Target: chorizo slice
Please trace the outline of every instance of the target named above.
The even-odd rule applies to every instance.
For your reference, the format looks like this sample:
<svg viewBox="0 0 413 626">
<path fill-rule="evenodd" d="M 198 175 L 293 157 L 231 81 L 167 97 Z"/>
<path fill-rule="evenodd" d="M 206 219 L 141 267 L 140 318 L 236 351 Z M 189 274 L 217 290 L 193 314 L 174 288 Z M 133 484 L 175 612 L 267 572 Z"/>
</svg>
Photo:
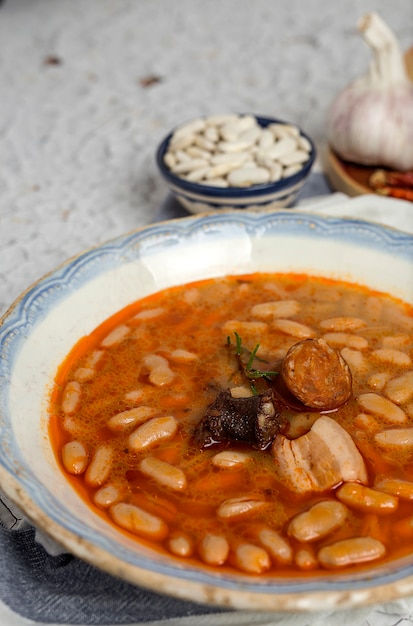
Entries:
<svg viewBox="0 0 413 626">
<path fill-rule="evenodd" d="M 339 352 L 327 344 L 326 340 L 320 339 L 306 339 L 295 344 L 288 351 L 282 362 L 281 375 L 286 386 L 291 393 L 306 406 L 320 410 L 332 410 L 345 403 L 350 398 L 352 387 L 352 378 L 350 369 L 345 360 Z"/>
</svg>

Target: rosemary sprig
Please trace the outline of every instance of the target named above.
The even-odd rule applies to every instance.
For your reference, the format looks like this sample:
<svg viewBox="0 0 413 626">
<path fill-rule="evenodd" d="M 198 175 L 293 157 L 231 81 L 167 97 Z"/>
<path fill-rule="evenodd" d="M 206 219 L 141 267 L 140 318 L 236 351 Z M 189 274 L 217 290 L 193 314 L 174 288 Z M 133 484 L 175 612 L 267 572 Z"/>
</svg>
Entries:
<svg viewBox="0 0 413 626">
<path fill-rule="evenodd" d="M 280 373 L 276 371 L 264 371 L 253 367 L 253 363 L 255 359 L 264 362 L 266 362 L 257 356 L 257 352 L 260 346 L 258 342 L 251 352 L 243 346 L 241 337 L 235 330 L 234 334 L 236 342 L 235 351 L 240 370 L 248 380 L 255 381 L 258 377 L 270 382 L 272 377 L 276 376 Z M 242 355 L 245 351 L 249 356 L 247 363 L 243 362 Z M 231 339 L 229 335 L 227 338 L 227 345 L 231 347 Z M 254 392 L 255 386 L 251 384 L 252 391 Z"/>
</svg>

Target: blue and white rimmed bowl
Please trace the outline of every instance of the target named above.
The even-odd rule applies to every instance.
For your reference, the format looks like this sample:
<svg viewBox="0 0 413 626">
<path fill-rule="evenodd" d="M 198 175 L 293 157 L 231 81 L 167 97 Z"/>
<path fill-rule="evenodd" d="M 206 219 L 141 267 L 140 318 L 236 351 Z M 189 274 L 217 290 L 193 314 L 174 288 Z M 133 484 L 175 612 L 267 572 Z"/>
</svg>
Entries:
<svg viewBox="0 0 413 626">
<path fill-rule="evenodd" d="M 174 130 L 161 142 L 156 153 L 156 161 L 161 174 L 172 194 L 187 211 L 193 214 L 234 209 L 261 210 L 270 210 L 291 207 L 295 202 L 313 167 L 316 157 L 316 149 L 313 141 L 306 133 L 299 129 L 301 136 L 307 140 L 311 146 L 311 151 L 308 159 L 297 173 L 274 182 L 253 185 L 249 187 L 230 187 L 222 188 L 189 181 L 182 177 L 175 175 L 165 163 L 164 158 L 173 135 Z M 264 128 L 272 124 L 290 124 L 285 121 L 273 118 L 255 116 L 259 125 Z"/>
<path fill-rule="evenodd" d="M 13 304 L 0 323 L 0 486 L 33 523 L 75 555 L 106 571 L 138 585 L 180 598 L 232 608 L 265 611 L 323 611 L 389 600 L 413 594 L 413 556 L 387 564 L 376 565 L 358 574 L 298 575 L 293 579 L 264 575 L 258 578 L 235 573 L 207 571 L 175 560 L 130 539 L 90 510 L 59 470 L 47 436 L 48 397 L 57 368 L 77 341 L 118 310 L 137 299 L 167 287 L 209 277 L 262 271 L 303 272 L 362 283 L 413 303 L 413 235 L 355 219 L 340 219 L 293 211 L 263 212 L 234 211 L 193 217 L 152 225 L 89 250 L 64 264 L 31 287 Z"/>
</svg>

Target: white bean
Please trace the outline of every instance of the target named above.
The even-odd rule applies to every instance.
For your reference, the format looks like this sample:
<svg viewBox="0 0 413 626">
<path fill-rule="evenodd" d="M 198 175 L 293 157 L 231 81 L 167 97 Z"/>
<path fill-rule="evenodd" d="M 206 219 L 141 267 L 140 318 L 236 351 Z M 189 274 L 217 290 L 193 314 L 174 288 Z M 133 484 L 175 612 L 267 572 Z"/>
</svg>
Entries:
<svg viewBox="0 0 413 626">
<path fill-rule="evenodd" d="M 395 404 L 386 398 L 378 394 L 372 392 L 358 395 L 357 401 L 362 410 L 377 416 L 389 423 L 396 424 L 401 424 L 407 421 L 407 416 L 403 410 Z"/>
<path fill-rule="evenodd" d="M 278 330 L 288 335 L 298 338 L 302 339 L 314 337 L 315 333 L 313 329 L 306 325 L 302 323 L 287 319 L 280 319 L 282 318 L 273 320 L 271 326 L 276 330 Z"/>
<path fill-rule="evenodd" d="M 346 347 L 357 350 L 363 350 L 369 347 L 368 341 L 363 337 L 342 332 L 330 332 L 323 335 L 324 340 L 332 346 L 337 348 Z"/>
<path fill-rule="evenodd" d="M 371 354 L 375 357 L 380 361 L 388 363 L 399 366 L 408 366 L 412 363 L 409 355 L 402 351 L 388 348 L 381 349 L 375 350 Z"/>
<path fill-rule="evenodd" d="M 169 439 L 173 437 L 177 430 L 178 426 L 176 419 L 172 416 L 166 416 L 153 418 L 143 424 L 133 431 L 129 437 L 129 446 L 135 450 L 141 450 L 151 448 L 161 441 Z"/>
<path fill-rule="evenodd" d="M 104 485 L 99 489 L 95 493 L 93 497 L 94 503 L 103 508 L 108 508 L 116 502 L 121 498 L 121 493 L 119 489 L 114 485 L 110 483 Z"/>
<path fill-rule="evenodd" d="M 85 382 L 89 381 L 93 379 L 95 375 L 95 370 L 91 368 L 82 367 L 78 367 L 73 374 L 73 379 L 79 382 Z"/>
<path fill-rule="evenodd" d="M 304 150 L 297 149 L 292 152 L 281 156 L 279 158 L 280 163 L 285 166 L 300 165 L 306 162 L 309 158 L 309 153 Z"/>
<path fill-rule="evenodd" d="M 407 480 L 395 478 L 390 478 L 382 477 L 376 479 L 374 485 L 375 489 L 398 497 L 403 500 L 413 501 L 413 482 Z"/>
<path fill-rule="evenodd" d="M 131 331 L 129 327 L 125 325 L 120 325 L 114 329 L 103 339 L 101 343 L 101 347 L 108 348 L 118 344 L 126 338 Z"/>
<path fill-rule="evenodd" d="M 357 483 L 345 483 L 336 492 L 337 497 L 340 501 L 345 503 L 348 507 L 365 512 L 372 512 L 376 514 L 391 514 L 398 508 L 398 498 L 392 495 L 368 487 Z"/>
<path fill-rule="evenodd" d="M 199 553 L 202 559 L 206 564 L 213 565 L 223 565 L 227 559 L 229 554 L 229 545 L 227 539 L 223 536 L 210 533 L 203 537 L 198 548 Z"/>
<path fill-rule="evenodd" d="M 413 371 L 410 371 L 398 377 L 388 381 L 384 389 L 385 395 L 393 402 L 397 404 L 402 404 L 409 401 L 413 398 Z"/>
<path fill-rule="evenodd" d="M 360 371 L 364 369 L 366 365 L 365 359 L 361 351 L 345 347 L 340 352 L 343 357 L 352 370 Z"/>
<path fill-rule="evenodd" d="M 245 572 L 253 574 L 259 574 L 269 570 L 271 563 L 268 553 L 263 548 L 250 543 L 244 543 L 238 545 L 235 550 L 235 562 L 239 569 Z"/>
<path fill-rule="evenodd" d="M 183 471 L 179 468 L 157 458 L 153 457 L 145 457 L 139 464 L 140 471 L 148 477 L 152 478 L 159 484 L 175 491 L 181 491 L 185 489 L 187 485 L 187 480 Z"/>
<path fill-rule="evenodd" d="M 114 521 L 123 528 L 143 537 L 155 540 L 160 540 L 165 539 L 169 531 L 168 527 L 164 520 L 154 515 L 135 505 L 127 503 L 116 503 L 110 507 L 110 513 Z"/>
<path fill-rule="evenodd" d="M 315 569 L 318 565 L 317 559 L 315 555 L 314 550 L 311 545 L 307 544 L 305 547 L 301 547 L 296 551 L 294 556 L 294 560 L 297 566 L 301 569 L 306 571 Z"/>
<path fill-rule="evenodd" d="M 354 538 L 344 539 L 327 546 L 322 547 L 317 555 L 319 561 L 321 565 L 329 569 L 334 569 L 371 561 L 383 557 L 386 551 L 385 546 L 379 541 L 371 537 L 352 537 Z"/>
<path fill-rule="evenodd" d="M 315 541 L 324 537 L 341 527 L 344 523 L 348 514 L 347 508 L 342 504 L 333 500 L 328 500 L 317 503 L 308 510 L 295 516 L 291 521 L 288 527 L 288 533 L 301 542 L 310 542 Z"/>
<path fill-rule="evenodd" d="M 159 355 L 149 354 L 143 358 L 143 363 L 149 371 L 149 381 L 156 386 L 163 386 L 171 383 L 175 376 L 174 372 L 170 368 L 167 359 Z"/>
<path fill-rule="evenodd" d="M 168 546 L 170 551 L 174 554 L 181 557 L 188 557 L 192 555 L 193 551 L 193 543 L 189 536 L 182 532 L 177 532 L 168 537 Z"/>
<path fill-rule="evenodd" d="M 69 381 L 66 385 L 62 394 L 61 407 L 64 413 L 68 415 L 72 415 L 76 410 L 79 404 L 80 400 L 81 391 L 81 387 L 78 381 Z"/>
<path fill-rule="evenodd" d="M 228 519 L 248 515 L 255 512 L 260 509 L 265 505 L 264 501 L 246 497 L 231 498 L 221 503 L 217 510 L 217 514 L 219 518 Z"/>
<path fill-rule="evenodd" d="M 262 528 L 258 534 L 258 538 L 262 545 L 266 548 L 273 559 L 282 564 L 292 563 L 293 553 L 291 546 L 285 538 L 280 535 L 277 531 L 269 528 Z"/>
<path fill-rule="evenodd" d="M 186 350 L 180 349 L 176 349 L 171 353 L 170 358 L 173 362 L 185 364 L 185 363 L 189 363 L 194 361 L 198 358 L 197 354 L 194 353 Z"/>
<path fill-rule="evenodd" d="M 288 318 L 297 314 L 300 309 L 300 303 L 296 300 L 281 300 L 277 301 L 272 301 L 254 305 L 251 310 L 251 315 L 255 317 L 264 318 L 272 317 L 279 318 Z"/>
<path fill-rule="evenodd" d="M 387 382 L 391 377 L 391 372 L 376 372 L 369 377 L 367 381 L 368 386 L 377 391 L 382 391 L 384 388 Z"/>
<path fill-rule="evenodd" d="M 62 448 L 61 454 L 62 456 L 62 461 L 65 468 L 69 473 L 76 475 L 82 474 L 86 469 L 88 461 L 88 455 L 85 446 L 79 441 L 74 440 L 65 444 Z"/>
<path fill-rule="evenodd" d="M 109 419 L 107 423 L 108 428 L 114 431 L 123 431 L 145 421 L 154 415 L 155 411 L 154 407 L 145 406 L 141 406 L 136 408 L 130 409 L 117 414 Z"/>
<path fill-rule="evenodd" d="M 212 459 L 212 464 L 217 467 L 224 468 L 229 468 L 238 467 L 246 464 L 251 460 L 251 456 L 243 452 L 234 451 L 230 450 L 226 450 L 216 454 Z"/>
<path fill-rule="evenodd" d="M 261 127 L 254 116 L 229 114 L 225 116 L 212 116 L 186 124 L 174 132 L 164 157 L 164 163 L 175 174 L 193 182 L 224 187 L 232 186 L 243 187 L 274 181 L 293 174 L 302 169 L 304 163 L 310 158 L 311 144 L 300 132 L 296 126 L 285 124 L 271 124 L 267 127 Z"/>
<path fill-rule="evenodd" d="M 357 330 L 366 326 L 366 322 L 360 318 L 348 316 L 339 316 L 337 317 L 329 318 L 324 320 L 320 322 L 320 326 L 323 330 L 339 332 L 345 332 Z"/>
<path fill-rule="evenodd" d="M 94 487 L 100 487 L 107 479 L 112 469 L 113 453 L 112 446 L 103 444 L 99 446 L 96 450 L 88 467 L 85 476 L 85 480 L 88 485 Z"/>
<path fill-rule="evenodd" d="M 248 167 L 244 166 L 240 168 L 230 171 L 227 178 L 230 185 L 236 187 L 248 187 L 253 185 L 267 183 L 270 179 L 270 173 L 266 168 L 258 167 Z"/>
<path fill-rule="evenodd" d="M 166 310 L 162 307 L 158 307 L 154 308 L 141 311 L 134 316 L 132 320 L 144 320 L 153 319 L 158 317 L 162 315 L 165 311 Z"/>
</svg>

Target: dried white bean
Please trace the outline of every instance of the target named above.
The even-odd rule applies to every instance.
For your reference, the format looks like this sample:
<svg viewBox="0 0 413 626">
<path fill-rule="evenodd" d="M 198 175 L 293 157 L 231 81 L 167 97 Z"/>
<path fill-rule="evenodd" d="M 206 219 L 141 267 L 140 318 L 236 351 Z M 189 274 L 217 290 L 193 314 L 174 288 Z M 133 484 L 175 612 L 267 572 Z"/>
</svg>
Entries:
<svg viewBox="0 0 413 626">
<path fill-rule="evenodd" d="M 80 442 L 75 440 L 67 443 L 62 447 L 61 456 L 62 454 L 62 461 L 65 468 L 70 474 L 78 475 L 83 473 L 86 469 L 88 461 L 88 455 L 85 446 Z"/>
<path fill-rule="evenodd" d="M 271 124 L 267 127 L 261 127 L 254 116 L 229 114 L 222 116 L 211 116 L 204 119 L 199 119 L 183 125 L 174 132 L 164 158 L 164 163 L 172 172 L 193 182 L 218 186 L 250 186 L 271 181 L 276 181 L 299 171 L 310 157 L 311 151 L 311 144 L 307 138 L 301 135 L 299 130 L 296 126 L 285 124 Z M 233 169 L 241 167 L 241 162 L 250 169 L 264 169 L 266 174 L 242 174 L 232 175 Z M 224 158 L 242 155 L 242 159 L 237 161 Z M 214 167 L 225 162 L 228 166 L 220 168 Z M 207 163 L 211 163 L 213 168 L 207 171 Z M 284 168 L 281 159 L 285 161 Z"/>
<path fill-rule="evenodd" d="M 258 142 L 258 145 L 261 150 L 267 150 L 274 145 L 274 137 L 271 131 L 265 128 L 262 132 Z M 311 151 L 311 146 L 310 149 Z"/>
<path fill-rule="evenodd" d="M 388 423 L 397 424 L 401 424 L 407 421 L 407 416 L 403 410 L 395 404 L 386 398 L 378 394 L 370 392 L 372 393 L 361 394 L 357 399 L 359 406 L 365 411 L 379 417 Z"/>
<path fill-rule="evenodd" d="M 288 154 L 292 153 L 296 150 L 297 142 L 295 138 L 289 137 L 285 137 L 276 142 L 271 148 L 267 150 L 267 154 L 272 160 L 279 159 L 281 162 L 281 158 Z"/>
<path fill-rule="evenodd" d="M 409 401 L 413 398 L 413 371 L 410 371 L 398 377 L 388 381 L 384 389 L 385 395 L 393 402 L 397 404 L 402 404 Z"/>
<path fill-rule="evenodd" d="M 190 158 L 186 161 L 182 161 L 178 163 L 173 167 L 171 171 L 175 174 L 185 174 L 201 168 L 207 167 L 209 165 L 207 159 L 190 159 Z"/>
<path fill-rule="evenodd" d="M 294 164 L 283 168 L 282 175 L 283 178 L 288 178 L 286 177 L 292 176 L 299 172 L 301 169 L 301 165 L 297 164 Z"/>
<path fill-rule="evenodd" d="M 137 506 L 127 503 L 116 503 L 110 507 L 110 513 L 114 521 L 121 527 L 146 538 L 158 540 L 165 539 L 169 531 L 168 527 L 164 520 L 156 516 L 151 514 Z"/>
<path fill-rule="evenodd" d="M 257 184 L 261 184 L 269 182 L 270 174 L 266 168 L 258 167 L 247 167 L 246 165 L 238 169 L 234 169 L 229 173 L 227 178 L 230 185 L 236 187 L 248 187 Z"/>
<path fill-rule="evenodd" d="M 279 157 L 279 160 L 282 165 L 286 166 L 299 165 L 306 162 L 309 158 L 309 154 L 306 151 L 298 149 L 294 151 L 283 155 Z"/>
<path fill-rule="evenodd" d="M 181 469 L 154 457 L 145 457 L 139 464 L 139 468 L 142 473 L 151 478 L 161 485 L 165 486 L 175 491 L 181 491 L 185 489 L 187 485 L 187 480 L 185 474 Z"/>
<path fill-rule="evenodd" d="M 153 418 L 146 422 L 131 433 L 129 437 L 129 444 L 132 449 L 137 450 L 149 449 L 161 441 L 172 438 L 176 432 L 178 427 L 176 419 L 172 416 L 161 417 Z"/>
<path fill-rule="evenodd" d="M 356 537 L 342 540 L 321 548 L 317 555 L 320 564 L 327 568 L 333 569 L 370 561 L 383 557 L 386 551 L 385 546 L 379 541 L 371 537 Z"/>
</svg>

